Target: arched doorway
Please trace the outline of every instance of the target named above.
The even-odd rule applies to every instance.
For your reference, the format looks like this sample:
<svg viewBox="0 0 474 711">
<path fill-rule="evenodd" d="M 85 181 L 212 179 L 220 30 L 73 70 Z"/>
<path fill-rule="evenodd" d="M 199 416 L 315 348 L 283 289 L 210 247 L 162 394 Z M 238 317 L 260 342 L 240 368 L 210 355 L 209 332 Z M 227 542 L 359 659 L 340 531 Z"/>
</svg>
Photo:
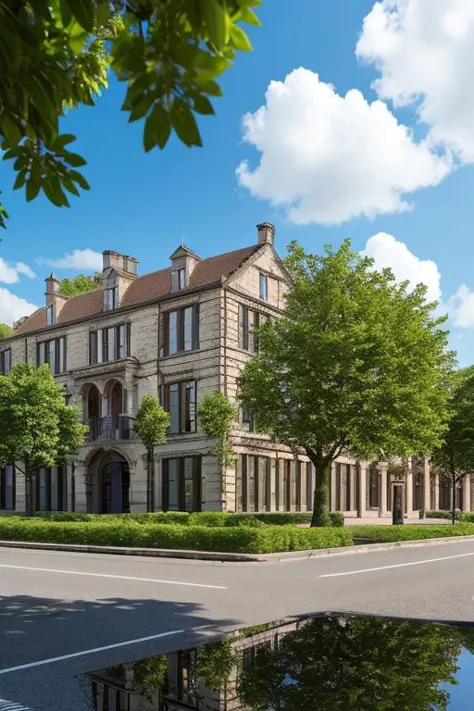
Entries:
<svg viewBox="0 0 474 711">
<path fill-rule="evenodd" d="M 108 462 L 101 466 L 99 475 L 100 487 L 99 495 L 100 513 L 109 514 L 130 513 L 130 474 L 128 464 L 122 459 L 117 459 Z"/>
</svg>

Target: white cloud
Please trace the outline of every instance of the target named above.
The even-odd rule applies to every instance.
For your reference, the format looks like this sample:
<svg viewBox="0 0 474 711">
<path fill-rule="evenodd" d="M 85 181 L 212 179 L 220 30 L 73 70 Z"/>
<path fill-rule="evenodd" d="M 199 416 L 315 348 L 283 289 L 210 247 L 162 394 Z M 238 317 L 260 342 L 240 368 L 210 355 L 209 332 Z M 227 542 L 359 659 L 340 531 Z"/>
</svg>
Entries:
<svg viewBox="0 0 474 711">
<path fill-rule="evenodd" d="M 358 57 L 375 65 L 381 76 L 372 85 L 381 98 L 391 100 L 395 106 L 415 106 L 419 121 L 429 126 L 428 139 L 433 143 L 454 151 L 462 162 L 469 163 L 474 162 L 474 93 L 471 89 L 474 70 L 474 2 L 470 0 L 384 0 L 376 3 L 365 19 L 356 50 Z"/>
<path fill-rule="evenodd" d="M 10 264 L 0 257 L 0 282 L 11 284 L 19 282 L 19 275 L 21 274 L 25 275 L 29 278 L 35 278 L 36 274 L 32 271 L 30 267 L 22 262 L 15 264 Z"/>
<path fill-rule="evenodd" d="M 58 259 L 46 259 L 41 257 L 36 260 L 39 264 L 60 268 L 73 269 L 91 271 L 102 271 L 102 254 L 87 248 L 82 250 L 74 249 L 71 253 L 67 253 L 62 257 Z"/>
<path fill-rule="evenodd" d="M 245 141 L 255 146 L 261 155 L 259 164 L 253 171 L 246 160 L 237 169 L 238 181 L 256 197 L 270 200 L 273 205 L 286 208 L 290 221 L 301 224 L 317 223 L 336 224 L 360 216 L 372 217 L 378 214 L 398 212 L 410 208 L 405 196 L 421 188 L 438 184 L 452 169 L 451 161 L 445 156 L 434 155 L 426 141 L 416 142 L 409 129 L 398 122 L 385 103 L 377 100 L 369 104 L 358 90 L 352 90 L 342 97 L 331 85 L 321 81 L 316 73 L 300 67 L 287 75 L 284 82 L 271 81 L 266 93 L 266 104 L 243 118 L 243 133 Z"/>
<path fill-rule="evenodd" d="M 427 287 L 426 298 L 430 301 L 439 301 L 441 297 L 441 275 L 437 265 L 434 261 L 421 259 L 411 252 L 405 244 L 389 234 L 379 233 L 369 238 L 362 253 L 374 259 L 376 269 L 390 268 L 398 282 L 409 281 L 412 288 L 421 283 Z"/>
<path fill-rule="evenodd" d="M 28 316 L 39 308 L 39 307 L 11 293 L 8 289 L 0 287 L 0 322 L 10 325 L 23 316 Z"/>
<path fill-rule="evenodd" d="M 467 286 L 463 284 L 458 289 L 455 294 L 450 297 L 448 304 L 449 313 L 454 326 L 462 328 L 470 329 L 474 328 L 474 292 Z"/>
</svg>

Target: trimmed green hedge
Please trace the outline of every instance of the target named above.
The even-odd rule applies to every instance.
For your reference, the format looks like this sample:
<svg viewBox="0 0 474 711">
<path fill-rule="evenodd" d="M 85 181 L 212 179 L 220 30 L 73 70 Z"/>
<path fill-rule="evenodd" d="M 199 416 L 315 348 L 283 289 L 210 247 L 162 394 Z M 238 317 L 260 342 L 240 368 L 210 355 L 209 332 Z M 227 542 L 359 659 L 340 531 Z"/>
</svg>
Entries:
<svg viewBox="0 0 474 711">
<path fill-rule="evenodd" d="M 425 517 L 428 518 L 444 519 L 451 520 L 452 516 L 451 512 L 450 511 L 442 510 L 429 510 L 425 511 Z"/>
<path fill-rule="evenodd" d="M 371 525 L 349 526 L 345 530 L 350 532 L 354 538 L 370 539 L 382 542 L 388 542 L 410 540 L 418 540 L 436 538 L 442 538 L 454 536 L 474 535 L 474 524 L 470 523 L 458 523 L 452 526 L 446 525 L 428 525 L 406 524 L 399 526 Z"/>
<path fill-rule="evenodd" d="M 474 512 L 468 512 L 462 514 L 462 522 L 469 523 L 474 523 Z"/>
<path fill-rule="evenodd" d="M 353 544 L 351 533 L 347 529 L 337 528 L 315 529 L 303 529 L 292 526 L 236 526 L 232 527 L 216 526 L 186 526 L 174 524 L 143 524 L 133 520 L 99 521 L 52 521 L 41 519 L 25 519 L 17 517 L 0 519 L 0 540 L 45 542 L 128 547 L 139 547 L 245 553 L 265 553 L 347 546 Z"/>
</svg>

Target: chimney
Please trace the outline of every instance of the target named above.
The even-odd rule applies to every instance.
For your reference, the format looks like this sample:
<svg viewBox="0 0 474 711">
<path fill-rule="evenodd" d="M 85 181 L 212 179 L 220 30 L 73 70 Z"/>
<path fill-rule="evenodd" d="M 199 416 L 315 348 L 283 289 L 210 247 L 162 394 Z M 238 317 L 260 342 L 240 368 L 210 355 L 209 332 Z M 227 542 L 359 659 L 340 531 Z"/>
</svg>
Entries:
<svg viewBox="0 0 474 711">
<path fill-rule="evenodd" d="M 269 222 L 265 222 L 257 225 L 258 237 L 258 244 L 261 245 L 265 244 L 269 244 L 273 245 L 274 243 L 275 228 L 273 224 Z"/>
<path fill-rule="evenodd" d="M 127 255 L 123 255 L 111 250 L 107 250 L 103 252 L 103 270 L 110 268 L 120 272 L 134 276 L 137 276 L 138 270 L 138 261 L 133 257 Z"/>
<path fill-rule="evenodd" d="M 137 277 L 138 269 L 138 261 L 133 257 L 110 250 L 103 251 L 103 262 L 102 285 L 104 292 L 104 310 L 114 309 L 120 306 L 122 298 L 130 285 Z"/>
<path fill-rule="evenodd" d="M 45 294 L 46 300 L 46 306 L 48 311 L 47 320 L 47 325 L 56 325 L 57 319 L 65 303 L 67 302 L 68 298 L 59 293 L 60 281 L 53 272 L 45 279 L 46 288 Z"/>
<path fill-rule="evenodd" d="M 171 291 L 174 292 L 188 287 L 190 282 L 190 278 L 196 265 L 201 260 L 198 256 L 182 243 L 170 257 L 171 263 Z"/>
</svg>

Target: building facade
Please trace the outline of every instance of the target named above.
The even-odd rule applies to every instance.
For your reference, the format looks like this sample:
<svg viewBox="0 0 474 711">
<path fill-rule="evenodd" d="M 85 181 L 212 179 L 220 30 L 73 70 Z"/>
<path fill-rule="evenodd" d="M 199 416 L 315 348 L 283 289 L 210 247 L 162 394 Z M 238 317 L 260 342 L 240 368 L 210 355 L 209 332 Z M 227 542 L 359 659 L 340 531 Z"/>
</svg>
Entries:
<svg viewBox="0 0 474 711">
<path fill-rule="evenodd" d="M 85 443 L 69 466 L 38 471 L 33 490 L 36 511 L 84 511 L 96 513 L 140 512 L 146 510 L 146 467 L 144 447 L 134 433 L 133 418 L 145 393 L 157 396 L 172 418 L 167 442 L 155 449 L 155 511 L 311 511 L 315 480 L 313 467 L 304 456 L 295 458 L 291 451 L 252 431 L 251 413 L 242 410 L 230 436 L 238 465 L 223 470 L 212 453 L 213 443 L 205 437 L 195 414 L 202 396 L 218 389 L 233 401 L 237 390 L 237 378 L 245 364 L 258 350 L 258 339 L 253 329 L 268 319 L 278 318 L 283 312 L 289 279 L 274 247 L 274 226 L 267 222 L 257 226 L 257 242 L 248 247 L 203 260 L 183 244 L 171 255 L 168 267 L 139 277 L 137 260 L 108 250 L 103 253 L 102 287 L 68 299 L 59 293 L 60 283 L 53 274 L 46 280 L 45 306 L 18 324 L 12 335 L 0 342 L 0 372 L 7 373 L 13 365 L 26 361 L 36 365 L 48 363 L 58 383 L 64 386 L 69 403 L 78 405 L 89 428 Z M 330 479 L 330 509 L 358 517 L 390 515 L 394 475 L 386 463 L 361 462 L 342 457 L 333 466 Z M 451 494 L 430 475 L 428 461 L 407 461 L 404 479 L 405 512 L 409 517 L 421 509 L 449 508 Z M 12 467 L 0 470 L 0 511 L 24 511 L 24 477 Z M 472 507 L 469 480 L 458 494 L 458 503 L 467 511 Z"/>
</svg>

